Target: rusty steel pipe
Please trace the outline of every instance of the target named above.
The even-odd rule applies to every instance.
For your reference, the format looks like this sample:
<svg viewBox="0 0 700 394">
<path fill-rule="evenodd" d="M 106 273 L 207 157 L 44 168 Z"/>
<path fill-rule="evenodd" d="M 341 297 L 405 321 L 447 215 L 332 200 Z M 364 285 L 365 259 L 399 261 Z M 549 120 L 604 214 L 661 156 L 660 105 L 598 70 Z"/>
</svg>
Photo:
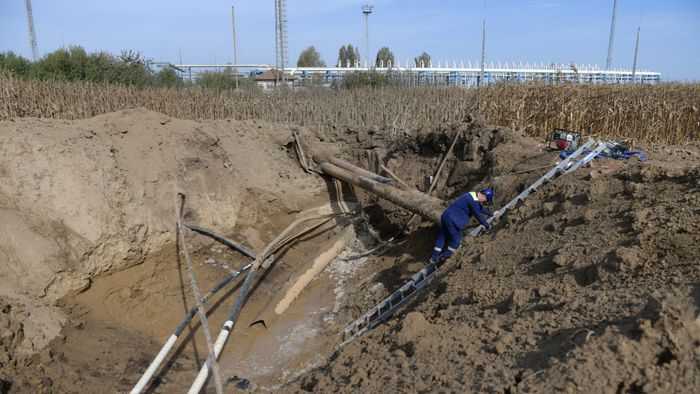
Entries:
<svg viewBox="0 0 700 394">
<path fill-rule="evenodd" d="M 313 157 L 314 161 L 321 164 L 327 162 L 357 175 L 363 176 L 377 182 L 391 185 L 401 189 L 407 188 L 396 181 L 396 180 L 382 176 L 357 166 L 349 162 L 339 158 L 330 156 L 324 153 L 320 154 L 314 154 Z"/>
<path fill-rule="evenodd" d="M 371 180 L 381 183 L 390 185 L 401 189 L 405 189 L 405 187 L 393 179 L 384 177 L 382 176 L 354 165 L 346 161 L 339 158 L 332 158 L 328 161 L 332 164 L 361 176 L 365 177 Z"/>
<path fill-rule="evenodd" d="M 319 166 L 324 173 L 368 191 L 414 213 L 415 213 L 433 222 L 439 224 L 441 214 L 445 207 L 446 203 L 438 198 L 427 195 L 416 190 L 403 190 L 380 182 L 340 167 L 334 164 L 328 162 L 324 162 Z"/>
</svg>

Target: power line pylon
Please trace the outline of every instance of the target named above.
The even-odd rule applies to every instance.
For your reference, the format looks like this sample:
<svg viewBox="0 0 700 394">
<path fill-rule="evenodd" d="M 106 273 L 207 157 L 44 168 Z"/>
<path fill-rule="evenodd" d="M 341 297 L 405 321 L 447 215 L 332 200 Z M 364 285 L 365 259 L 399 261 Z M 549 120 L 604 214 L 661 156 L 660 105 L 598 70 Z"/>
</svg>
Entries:
<svg viewBox="0 0 700 394">
<path fill-rule="evenodd" d="M 606 65 L 606 70 L 610 69 L 612 65 L 613 47 L 614 41 L 616 21 L 617 5 L 617 0 L 614 0 L 613 8 L 613 12 L 612 16 L 608 51 Z"/>
<path fill-rule="evenodd" d="M 33 20 L 33 14 L 30 0 L 25 1 L 26 8 L 26 12 L 29 34 L 29 36 L 33 60 L 36 61 L 38 58 L 38 49 L 36 37 Z"/>
<path fill-rule="evenodd" d="M 287 36 L 287 21 L 286 0 L 275 0 L 276 33 L 276 64 L 279 74 L 278 78 L 284 84 L 284 71 L 287 66 L 288 43 Z"/>
</svg>

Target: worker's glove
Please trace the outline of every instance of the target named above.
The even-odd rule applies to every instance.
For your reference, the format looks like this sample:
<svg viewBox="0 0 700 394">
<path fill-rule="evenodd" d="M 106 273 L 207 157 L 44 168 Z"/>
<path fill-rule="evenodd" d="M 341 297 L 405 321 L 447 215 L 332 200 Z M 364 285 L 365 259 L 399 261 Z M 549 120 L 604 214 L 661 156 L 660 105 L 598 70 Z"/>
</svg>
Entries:
<svg viewBox="0 0 700 394">
<path fill-rule="evenodd" d="M 502 214 L 501 210 L 497 210 L 493 213 L 493 217 L 496 218 L 500 217 L 503 213 Z"/>
</svg>

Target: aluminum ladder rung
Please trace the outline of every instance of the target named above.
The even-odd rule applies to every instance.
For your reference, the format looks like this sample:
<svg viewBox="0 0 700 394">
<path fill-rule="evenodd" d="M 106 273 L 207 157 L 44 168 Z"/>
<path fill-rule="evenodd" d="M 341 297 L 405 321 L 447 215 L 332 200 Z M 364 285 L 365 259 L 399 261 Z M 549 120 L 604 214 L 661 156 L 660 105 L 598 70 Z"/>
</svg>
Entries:
<svg viewBox="0 0 700 394">
<path fill-rule="evenodd" d="M 343 331 L 345 341 L 342 343 L 347 343 L 363 332 L 373 328 L 380 324 L 393 314 L 396 310 L 402 306 L 413 296 L 426 286 L 427 282 L 437 271 L 437 267 L 434 264 L 430 263 L 412 276 L 410 280 L 396 291 L 382 301 L 361 317 L 346 327 Z"/>
<path fill-rule="evenodd" d="M 598 146 L 593 150 L 587 154 L 584 158 L 578 161 L 564 172 L 567 174 L 577 170 L 577 169 L 586 164 L 595 158 L 599 154 L 603 152 L 607 147 L 607 142 L 599 142 Z"/>
</svg>

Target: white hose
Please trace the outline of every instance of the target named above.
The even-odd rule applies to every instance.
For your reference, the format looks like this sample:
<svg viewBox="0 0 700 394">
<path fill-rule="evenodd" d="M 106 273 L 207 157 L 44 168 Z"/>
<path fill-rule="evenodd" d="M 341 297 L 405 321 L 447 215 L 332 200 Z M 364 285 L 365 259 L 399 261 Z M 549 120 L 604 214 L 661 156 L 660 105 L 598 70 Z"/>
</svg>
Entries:
<svg viewBox="0 0 700 394">
<path fill-rule="evenodd" d="M 222 349 L 233 327 L 233 321 L 228 320 L 224 325 L 214 345 L 214 360 L 218 359 Z M 188 394 L 198 394 L 208 378 L 210 371 L 208 363 L 204 363 L 188 392 Z"/>
<path fill-rule="evenodd" d="M 154 374 L 169 352 L 176 342 L 179 337 L 173 334 L 170 337 L 150 365 L 146 371 L 131 391 L 130 394 L 140 394 L 144 389 L 146 385 Z"/>
</svg>

